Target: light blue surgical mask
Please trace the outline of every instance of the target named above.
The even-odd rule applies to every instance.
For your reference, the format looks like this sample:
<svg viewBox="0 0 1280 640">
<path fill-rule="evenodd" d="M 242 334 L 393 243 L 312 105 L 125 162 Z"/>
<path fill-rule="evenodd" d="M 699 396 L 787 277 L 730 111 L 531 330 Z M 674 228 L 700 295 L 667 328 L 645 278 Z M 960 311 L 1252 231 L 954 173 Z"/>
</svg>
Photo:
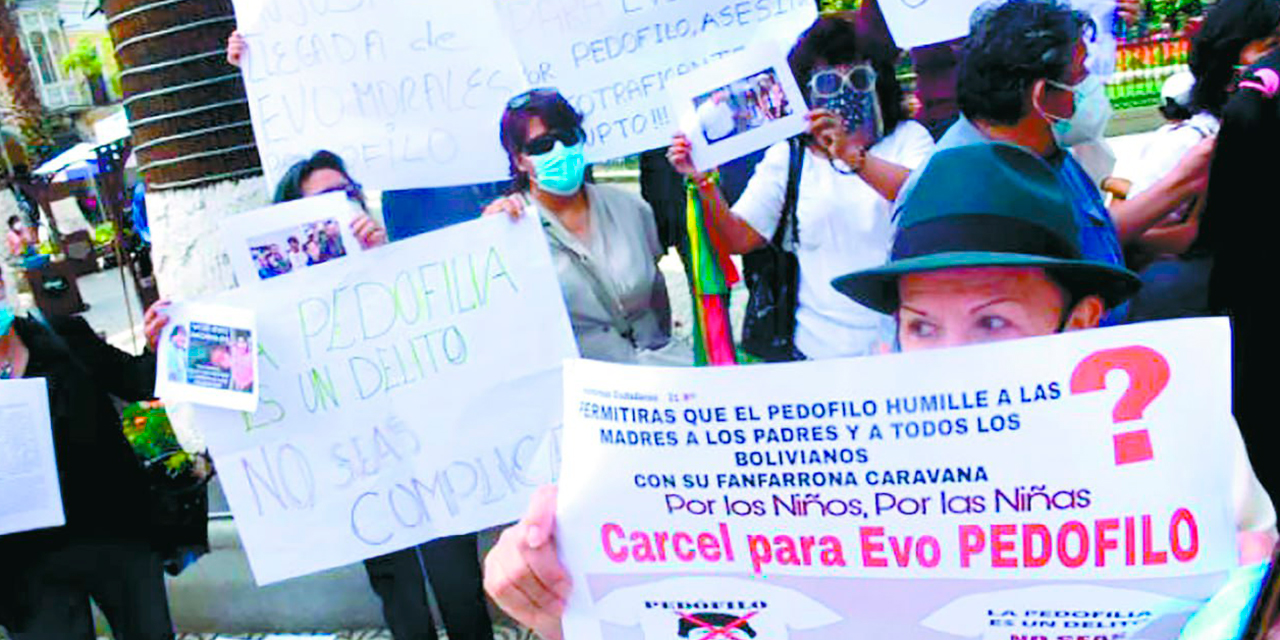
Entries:
<svg viewBox="0 0 1280 640">
<path fill-rule="evenodd" d="M 6 335 L 9 331 L 15 319 L 15 313 L 10 303 L 6 300 L 0 298 L 0 336 Z"/>
<path fill-rule="evenodd" d="M 575 194 L 583 184 L 586 166 L 583 142 L 567 147 L 558 139 L 551 150 L 541 154 L 529 156 L 534 165 L 534 173 L 539 189 L 557 196 L 569 196 Z"/>
<path fill-rule="evenodd" d="M 1051 126 L 1055 139 L 1060 146 L 1066 147 L 1102 139 L 1106 126 L 1112 115 L 1112 109 L 1103 85 L 1097 76 L 1090 75 L 1075 85 L 1067 85 L 1050 80 L 1045 83 L 1060 89 L 1073 92 L 1074 112 L 1070 118 L 1064 119 L 1045 113 L 1053 121 Z"/>
</svg>

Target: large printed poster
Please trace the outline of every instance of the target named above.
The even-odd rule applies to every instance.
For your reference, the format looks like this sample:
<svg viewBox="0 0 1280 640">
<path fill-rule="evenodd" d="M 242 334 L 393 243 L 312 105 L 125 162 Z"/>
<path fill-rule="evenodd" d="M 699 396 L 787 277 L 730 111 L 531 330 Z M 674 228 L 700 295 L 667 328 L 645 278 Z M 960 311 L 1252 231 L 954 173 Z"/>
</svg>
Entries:
<svg viewBox="0 0 1280 640">
<path fill-rule="evenodd" d="M 1232 475 L 1243 461 L 1239 435 L 1229 412 L 1229 340 L 1225 320 L 1202 319 L 1094 330 L 989 345 L 870 358 L 724 368 L 663 370 L 580 361 L 567 363 L 563 470 L 558 499 L 557 537 L 574 586 L 564 624 L 567 640 L 689 638 L 732 640 L 855 638 L 1015 640 L 1169 638 L 1220 585 L 1237 560 Z"/>
</svg>

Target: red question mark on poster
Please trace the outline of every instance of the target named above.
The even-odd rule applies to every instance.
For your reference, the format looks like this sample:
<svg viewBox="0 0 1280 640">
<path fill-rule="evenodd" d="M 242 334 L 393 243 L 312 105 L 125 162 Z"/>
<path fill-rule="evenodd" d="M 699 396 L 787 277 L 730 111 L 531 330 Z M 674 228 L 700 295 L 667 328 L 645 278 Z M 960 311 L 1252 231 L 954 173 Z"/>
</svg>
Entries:
<svg viewBox="0 0 1280 640">
<path fill-rule="evenodd" d="M 1124 370 L 1128 376 L 1128 388 L 1115 405 L 1112 415 L 1114 424 L 1140 419 L 1144 411 L 1166 387 L 1170 376 L 1170 369 L 1166 359 L 1159 353 L 1144 346 L 1128 346 L 1098 351 L 1088 356 L 1077 365 L 1072 374 L 1070 388 L 1072 395 L 1104 390 L 1106 374 L 1113 370 Z M 1150 460 L 1154 457 L 1149 434 L 1146 429 L 1119 433 L 1114 436 L 1115 463 L 1119 465 Z"/>
</svg>

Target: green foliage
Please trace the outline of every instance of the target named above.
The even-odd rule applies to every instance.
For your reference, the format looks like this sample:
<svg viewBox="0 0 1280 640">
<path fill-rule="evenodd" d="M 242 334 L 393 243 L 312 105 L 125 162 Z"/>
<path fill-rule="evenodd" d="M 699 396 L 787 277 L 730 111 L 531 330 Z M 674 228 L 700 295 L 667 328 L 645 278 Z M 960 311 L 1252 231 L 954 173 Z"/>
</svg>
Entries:
<svg viewBox="0 0 1280 640">
<path fill-rule="evenodd" d="M 860 5 L 860 0 L 820 0 L 821 11 L 824 13 L 830 13 L 846 11 L 853 11 L 858 9 Z"/>
<path fill-rule="evenodd" d="M 97 225 L 93 231 L 93 240 L 96 245 L 103 246 L 110 245 L 114 240 L 116 233 L 115 225 L 111 222 L 104 222 Z"/>
<path fill-rule="evenodd" d="M 99 57 L 97 39 L 91 38 L 87 38 L 79 40 L 74 49 L 67 54 L 61 61 L 62 68 L 67 72 L 77 71 L 87 78 L 98 76 L 102 73 L 102 63 Z"/>
</svg>

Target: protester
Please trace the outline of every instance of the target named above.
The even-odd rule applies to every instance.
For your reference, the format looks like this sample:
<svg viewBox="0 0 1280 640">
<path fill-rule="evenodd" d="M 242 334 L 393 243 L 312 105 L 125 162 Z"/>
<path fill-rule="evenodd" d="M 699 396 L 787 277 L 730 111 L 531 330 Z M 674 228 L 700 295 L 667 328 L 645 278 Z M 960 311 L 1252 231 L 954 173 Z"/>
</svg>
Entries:
<svg viewBox="0 0 1280 640">
<path fill-rule="evenodd" d="M 1207 299 L 1208 278 L 1211 262 L 1204 255 L 1187 253 L 1198 234 L 1200 217 L 1204 204 L 1204 192 L 1200 191 L 1186 200 L 1126 248 L 1128 265 L 1139 272 L 1145 285 L 1132 302 L 1129 319 L 1136 322 L 1150 320 L 1209 315 Z M 1147 143 L 1130 179 L 1114 177 L 1104 181 L 1103 187 L 1116 197 L 1129 198 L 1143 192 L 1174 168 L 1178 161 L 1204 140 L 1216 136 L 1219 128 L 1218 118 L 1206 110 L 1197 111 L 1192 95 L 1196 77 L 1187 71 L 1168 77 L 1162 88 L 1162 104 L 1159 109 L 1167 122 L 1147 137 Z"/>
<path fill-rule="evenodd" d="M 1134 240 L 1195 192 L 1204 188 L 1213 140 L 1206 140 L 1180 161 L 1176 168 L 1137 197 L 1114 204 L 1108 214 L 1097 185 L 1065 148 L 1102 137 L 1111 108 L 1100 80 L 1087 72 L 1085 40 L 1095 28 L 1087 15 L 1055 0 L 1018 0 L 976 10 L 958 73 L 957 94 L 962 116 L 938 142 L 938 150 L 986 141 L 999 141 L 1023 146 L 1050 162 L 1071 193 L 1086 257 L 1123 266 L 1122 243 Z M 1122 321 L 1127 313 L 1123 306 L 1104 317 L 1104 325 Z"/>
<path fill-rule="evenodd" d="M 151 399 L 155 383 L 156 362 L 153 352 L 134 357 L 106 344 L 80 316 L 48 317 L 45 322 L 16 315 L 10 299 L 0 288 L 0 379 L 41 378 L 45 379 L 65 525 L 0 536 L 0 623 L 15 640 L 89 639 L 96 637 L 90 597 L 105 615 L 115 637 L 124 640 L 170 639 L 174 637 L 165 588 L 160 550 L 166 544 L 151 530 L 151 492 L 146 478 L 122 432 L 115 400 L 130 402 Z"/>
<path fill-rule="evenodd" d="M 888 264 L 839 277 L 833 286 L 870 308 L 896 315 L 899 345 L 903 351 L 959 346 L 1088 329 L 1098 326 L 1105 309 L 1121 302 L 1138 287 L 1137 275 L 1113 264 L 1085 258 L 1070 198 L 1056 176 L 1057 170 L 1024 149 L 1008 145 L 977 144 L 939 152 L 922 172 L 918 187 L 903 204 L 900 226 Z M 566 571 L 560 564 L 554 542 L 555 489 L 547 486 L 537 492 L 523 520 L 506 530 L 486 559 L 486 590 L 503 609 L 547 640 L 561 639 L 560 619 L 571 585 Z M 1275 541 L 1275 512 L 1269 497 L 1258 483 L 1242 447 L 1238 446 L 1232 481 L 1242 563 L 1266 559 Z M 973 175 L 983 175 L 983 189 L 973 189 Z"/>
<path fill-rule="evenodd" d="M 428 581 L 439 605 L 448 637 L 454 640 L 492 640 L 492 627 L 484 601 L 479 566 L 476 535 L 470 534 L 442 538 L 407 549 L 369 559 L 364 562 L 371 586 L 381 599 L 386 623 L 396 640 L 436 638 L 437 634 L 426 591 Z M 371 248 L 388 243 L 385 231 L 366 211 L 363 191 L 347 172 L 342 159 L 330 152 L 322 150 L 290 167 L 277 186 L 273 200 L 278 203 L 339 191 L 346 194 L 363 209 L 351 222 L 352 231 L 363 247 Z M 322 236 L 340 234 L 335 224 L 326 227 L 318 225 L 304 246 L 310 265 L 324 261 Z M 252 383 L 252 370 L 245 361 L 237 370 L 234 351 L 228 355 L 228 365 L 238 386 Z M 156 320 L 147 322 L 146 331 L 153 344 L 165 326 L 164 302 L 154 305 Z M 338 251 L 335 238 L 327 240 L 331 252 Z M 284 265 L 291 263 L 281 257 Z"/>
<path fill-rule="evenodd" d="M 1233 323 L 1234 409 L 1251 452 L 1256 456 L 1269 455 L 1273 411 L 1267 399 L 1273 392 L 1272 370 L 1275 354 L 1269 340 L 1271 308 L 1263 281 L 1274 270 L 1272 240 L 1264 228 L 1273 207 L 1268 191 L 1277 178 L 1272 159 L 1280 143 L 1280 4 L 1270 0 L 1225 0 L 1208 14 L 1202 38 L 1208 38 L 1222 22 L 1231 46 L 1219 45 L 1224 53 L 1238 52 L 1233 64 L 1247 65 L 1221 112 L 1222 118 L 1218 149 L 1211 171 L 1211 186 L 1198 237 L 1191 250 L 1211 257 L 1213 264 L 1209 280 L 1209 309 L 1214 313 L 1230 315 Z M 1270 490 L 1280 491 L 1280 468 L 1273 464 L 1260 467 L 1262 483 Z"/>
<path fill-rule="evenodd" d="M 656 262 L 663 255 L 652 210 L 643 200 L 615 187 L 583 183 L 585 173 L 583 117 L 555 89 L 534 89 L 511 98 L 502 116 L 500 138 L 508 159 L 517 194 L 491 203 L 486 214 L 505 212 L 516 217 L 528 208 L 537 212 L 547 235 L 577 343 L 582 357 L 615 362 L 637 362 L 691 364 L 692 355 L 669 345 L 671 326 L 670 306 L 665 282 Z"/>
<path fill-rule="evenodd" d="M 892 237 L 891 204 L 911 169 L 925 160 L 934 145 L 925 127 L 904 117 L 901 89 L 894 74 L 896 51 L 858 33 L 853 23 L 835 18 L 820 18 L 802 35 L 789 54 L 791 70 L 798 82 L 812 94 L 814 85 L 835 86 L 838 99 L 855 101 L 858 90 L 848 79 L 855 70 L 874 76 L 872 99 L 878 104 L 883 124 L 882 138 L 866 139 L 851 134 L 840 114 L 819 108 L 811 112 L 799 176 L 796 216 L 799 236 L 796 251 L 800 274 L 795 324 L 795 359 L 869 355 L 881 336 L 882 317 L 840 295 L 829 285 L 831 278 L 857 268 L 882 263 Z M 785 141 L 769 148 L 739 200 L 730 208 L 714 180 L 695 170 L 690 159 L 688 138 L 678 133 L 667 154 L 675 169 L 696 181 L 709 220 L 731 253 L 747 253 L 770 242 L 782 217 L 791 161 L 791 145 Z"/>
<path fill-rule="evenodd" d="M 6 245 L 9 252 L 14 258 L 22 258 L 34 253 L 36 245 L 35 235 L 30 228 L 23 223 L 20 216 L 15 214 L 10 216 L 7 221 Z"/>
</svg>

